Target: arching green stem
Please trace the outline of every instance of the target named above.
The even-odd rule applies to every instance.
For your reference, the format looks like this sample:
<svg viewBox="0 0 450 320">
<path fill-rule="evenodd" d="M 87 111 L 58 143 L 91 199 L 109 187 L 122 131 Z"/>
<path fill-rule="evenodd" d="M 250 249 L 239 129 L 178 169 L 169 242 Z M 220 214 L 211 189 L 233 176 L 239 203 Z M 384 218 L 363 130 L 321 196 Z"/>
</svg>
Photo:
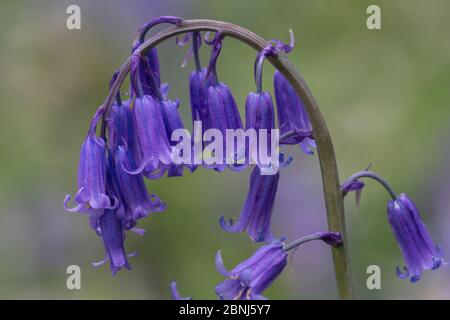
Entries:
<svg viewBox="0 0 450 320">
<path fill-rule="evenodd" d="M 342 233 L 343 245 L 338 247 L 333 247 L 332 252 L 336 279 L 339 297 L 343 299 L 349 299 L 353 298 L 349 257 L 347 247 L 343 201 L 341 193 L 337 166 L 331 137 L 318 105 L 304 79 L 289 60 L 285 54 L 281 53 L 267 58 L 278 71 L 282 73 L 293 87 L 304 103 L 313 127 L 321 169 L 324 195 L 327 213 L 328 225 L 329 230 Z M 179 25 L 170 27 L 152 36 L 139 46 L 136 50 L 141 54 L 154 47 L 165 40 L 187 32 L 213 31 L 220 32 L 225 36 L 231 37 L 245 43 L 259 52 L 268 44 L 266 40 L 252 32 L 234 24 L 224 22 L 208 20 L 185 20 Z M 107 117 L 115 96 L 129 71 L 131 59 L 127 59 L 122 66 L 116 79 L 104 103 L 105 117 Z M 103 121 L 101 133 L 104 137 L 106 127 Z"/>
</svg>

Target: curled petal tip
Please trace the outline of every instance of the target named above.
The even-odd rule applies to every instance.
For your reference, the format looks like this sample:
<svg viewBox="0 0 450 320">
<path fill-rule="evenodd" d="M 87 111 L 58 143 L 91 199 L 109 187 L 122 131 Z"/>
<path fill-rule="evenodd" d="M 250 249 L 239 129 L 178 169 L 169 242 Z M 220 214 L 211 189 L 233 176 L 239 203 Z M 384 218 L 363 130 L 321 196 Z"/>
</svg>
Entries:
<svg viewBox="0 0 450 320">
<path fill-rule="evenodd" d="M 221 251 L 219 250 L 216 254 L 215 261 L 216 269 L 218 273 L 225 277 L 227 277 L 231 276 L 231 272 L 227 270 L 227 269 L 224 265 L 223 260 L 221 255 Z"/>
<path fill-rule="evenodd" d="M 290 43 L 289 45 L 291 49 L 289 50 L 292 50 L 294 48 L 295 44 L 295 38 L 293 30 L 290 27 L 289 31 L 290 37 Z"/>
<path fill-rule="evenodd" d="M 219 219 L 219 223 L 222 229 L 228 232 L 237 232 L 234 227 L 236 225 L 233 223 L 233 219 L 229 219 L 228 223 L 222 215 Z"/>
<path fill-rule="evenodd" d="M 192 297 L 181 297 L 177 288 L 177 285 L 175 280 L 171 282 L 170 287 L 172 298 L 175 300 L 192 300 Z"/>
<path fill-rule="evenodd" d="M 91 263 L 93 267 L 97 268 L 105 264 L 109 259 L 106 256 L 105 258 L 99 261 L 95 261 Z"/>
<path fill-rule="evenodd" d="M 141 228 L 137 228 L 135 227 L 131 229 L 131 231 L 140 236 L 144 236 L 146 234 L 146 230 Z"/>
<path fill-rule="evenodd" d="M 71 199 L 71 196 L 68 194 L 67 194 L 64 200 L 63 205 L 66 211 L 73 213 L 78 212 L 81 210 L 82 206 L 82 204 L 78 204 L 78 205 L 72 208 L 68 207 L 68 203 Z"/>
</svg>

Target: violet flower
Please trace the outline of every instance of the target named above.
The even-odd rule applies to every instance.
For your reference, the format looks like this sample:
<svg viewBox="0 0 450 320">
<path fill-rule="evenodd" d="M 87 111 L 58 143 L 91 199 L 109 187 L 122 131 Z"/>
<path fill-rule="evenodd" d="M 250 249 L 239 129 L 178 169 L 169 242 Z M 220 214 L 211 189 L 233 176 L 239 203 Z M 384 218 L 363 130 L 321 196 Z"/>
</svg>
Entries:
<svg viewBox="0 0 450 320">
<path fill-rule="evenodd" d="M 230 271 L 225 268 L 220 251 L 216 254 L 216 268 L 219 273 L 228 279 L 223 281 L 215 287 L 215 291 L 221 300 L 256 300 L 267 299 L 261 295 L 282 272 L 287 264 L 287 258 L 288 254 L 285 250 L 281 241 L 276 242 L 260 247 L 250 258 L 242 262 Z"/>
<path fill-rule="evenodd" d="M 131 174 L 137 174 L 144 171 L 152 173 L 165 171 L 171 163 L 171 153 L 170 144 L 167 137 L 160 103 L 150 96 L 146 95 L 135 99 L 135 104 L 133 110 L 134 122 L 135 120 L 138 141 L 142 157 L 141 163 L 132 168 L 124 166 L 125 171 Z"/>
<path fill-rule="evenodd" d="M 127 256 L 124 249 L 124 244 L 125 234 L 121 223 L 116 214 L 115 210 L 106 209 L 103 215 L 99 219 L 99 233 L 102 237 L 106 252 L 108 256 L 107 260 L 111 261 L 110 262 L 110 267 L 113 275 L 122 268 L 131 269 L 131 268 L 127 260 Z M 102 264 L 102 262 L 95 264 L 97 265 Z"/>
<path fill-rule="evenodd" d="M 220 219 L 220 224 L 223 229 L 229 232 L 241 232 L 246 231 L 251 239 L 256 242 L 270 242 L 274 239 L 270 231 L 270 225 L 273 207 L 279 179 L 279 173 L 272 175 L 261 175 L 261 171 L 257 165 L 251 173 L 249 191 L 239 218 L 236 222 L 226 222 L 223 216 Z"/>
<path fill-rule="evenodd" d="M 86 213 L 90 209 L 99 209 L 112 208 L 112 202 L 106 193 L 106 150 L 105 141 L 96 135 L 95 131 L 97 123 L 104 112 L 101 107 L 94 116 L 91 122 L 88 133 L 81 147 L 78 171 L 78 191 L 75 196 L 74 199 L 77 204 L 74 208 L 69 208 L 67 205 L 71 198 L 68 194 L 64 201 L 64 206 L 67 211 L 72 212 L 82 212 Z"/>
<path fill-rule="evenodd" d="M 171 141 L 171 135 L 173 130 L 184 127 L 178 110 L 179 102 L 167 99 L 168 85 L 165 84 L 161 85 L 159 60 L 156 48 L 153 48 L 142 55 L 138 53 L 134 54 L 139 45 L 143 43 L 147 32 L 154 26 L 163 23 L 178 25 L 182 22 L 183 18 L 172 16 L 161 16 L 150 21 L 145 24 L 139 29 L 138 36 L 133 44 L 132 53 L 133 60 L 130 75 L 132 79 L 131 89 L 139 96 L 151 96 L 155 101 L 160 103 L 161 112 L 163 117 L 163 121 L 166 131 L 166 139 L 170 145 L 175 145 Z M 140 171 L 144 171 L 144 175 L 151 179 L 156 179 L 160 177 L 167 171 L 168 177 L 175 176 L 181 176 L 183 173 L 183 165 L 177 165 L 163 161 L 155 167 L 155 163 L 150 166 L 146 166 Z M 192 171 L 196 167 L 189 167 Z"/>
<path fill-rule="evenodd" d="M 122 165 L 129 167 L 134 167 L 135 163 L 132 157 L 125 150 L 122 146 L 119 146 L 116 151 L 115 156 L 115 171 L 121 204 L 118 210 L 118 215 L 124 222 L 132 224 L 134 221 L 147 216 L 152 212 L 160 212 L 165 210 L 165 204 L 154 194 L 148 194 L 142 174 L 131 175 L 123 170 Z"/>
<path fill-rule="evenodd" d="M 243 129 L 242 121 L 239 112 L 237 104 L 228 86 L 218 80 L 216 69 L 217 60 L 222 47 L 222 35 L 218 33 L 212 43 L 212 51 L 207 73 L 206 77 L 209 84 L 207 91 L 207 95 L 205 112 L 200 114 L 200 118 L 203 122 L 203 130 L 214 129 L 219 130 L 225 138 L 227 129 Z M 226 149 L 224 145 L 222 152 L 223 160 L 221 164 L 214 164 L 211 167 L 218 171 L 223 171 L 226 166 Z M 202 108 L 201 103 L 202 99 L 199 94 L 199 107 Z M 200 92 L 203 90 L 201 86 L 199 86 Z"/>
<path fill-rule="evenodd" d="M 154 97 L 159 95 L 161 83 L 160 76 L 160 67 L 158 53 L 156 48 L 152 48 L 145 53 L 142 58 L 142 63 L 139 64 L 138 69 L 138 75 L 140 79 L 143 92 L 146 95 L 150 95 Z M 132 49 L 132 53 L 145 41 L 145 37 L 148 31 L 156 25 L 163 23 L 165 23 L 177 25 L 181 23 L 183 19 L 175 16 L 161 16 L 149 21 L 139 28 L 138 32 L 138 36 L 133 43 Z"/>
<path fill-rule="evenodd" d="M 299 144 L 304 153 L 313 154 L 312 148 L 316 147 L 313 137 L 312 127 L 304 105 L 302 101 L 294 89 L 282 74 L 278 70 L 274 74 L 274 90 L 278 113 L 278 120 L 281 136 L 287 134 L 288 136 L 280 141 L 281 144 Z"/>
<path fill-rule="evenodd" d="M 410 198 L 404 193 L 397 195 L 387 181 L 375 173 L 371 172 L 366 170 L 354 174 L 343 183 L 343 191 L 361 190 L 362 182 L 357 182 L 362 178 L 370 178 L 380 183 L 388 192 L 392 198 L 387 205 L 387 218 L 403 256 L 406 264 L 403 271 L 397 267 L 397 274 L 399 278 L 404 279 L 409 277 L 411 282 L 415 282 L 419 280 L 424 270 L 433 270 L 439 268 L 444 262 L 442 252 L 439 247 L 435 245 L 426 227 L 421 219 L 419 211 Z"/>
<path fill-rule="evenodd" d="M 247 97 L 245 106 L 246 124 L 246 130 L 253 129 L 256 131 L 257 135 L 256 145 L 247 144 L 246 149 L 246 159 L 247 163 L 256 164 L 265 170 L 269 168 L 271 164 L 270 159 L 261 157 L 262 153 L 261 150 L 266 150 L 265 156 L 267 157 L 271 156 L 272 148 L 272 131 L 274 128 L 274 109 L 270 92 L 265 91 L 255 93 L 251 91 Z M 267 132 L 267 139 L 265 140 L 261 139 L 260 133 L 264 130 Z"/>
<path fill-rule="evenodd" d="M 394 200 L 389 201 L 387 207 L 387 216 L 393 232 L 405 260 L 406 266 L 402 272 L 397 266 L 397 275 L 402 279 L 410 277 L 410 282 L 415 282 L 419 280 L 424 270 L 433 270 L 439 268 L 443 262 L 442 253 L 439 247 L 435 245 L 431 237 L 421 219 L 418 209 L 409 197 L 403 193 Z"/>
</svg>

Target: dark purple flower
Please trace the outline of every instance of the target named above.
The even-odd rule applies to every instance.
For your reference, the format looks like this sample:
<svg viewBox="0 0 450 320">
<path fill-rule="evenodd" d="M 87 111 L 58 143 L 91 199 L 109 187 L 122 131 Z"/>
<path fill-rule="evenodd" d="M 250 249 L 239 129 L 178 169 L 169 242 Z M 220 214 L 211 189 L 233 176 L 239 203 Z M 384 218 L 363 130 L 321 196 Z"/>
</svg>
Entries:
<svg viewBox="0 0 450 320">
<path fill-rule="evenodd" d="M 105 141 L 96 135 L 95 130 L 98 121 L 103 113 L 101 107 L 96 113 L 92 120 L 87 136 L 83 142 L 81 147 L 78 174 L 78 191 L 74 198 L 77 206 L 70 209 L 67 205 L 71 198 L 68 194 L 64 201 L 64 206 L 67 211 L 72 212 L 86 212 L 90 209 L 96 209 L 111 208 L 112 204 L 111 200 L 106 193 L 106 150 Z"/>
<path fill-rule="evenodd" d="M 166 133 L 167 138 L 171 147 L 175 146 L 178 142 L 171 139 L 173 132 L 178 129 L 183 129 L 184 127 L 178 108 L 179 108 L 179 101 L 163 100 L 159 103 L 161 103 L 161 110 L 163 117 Z M 171 164 L 168 170 L 168 177 L 177 176 L 182 176 L 183 172 L 184 164 Z M 188 167 L 192 169 L 195 169 L 195 167 Z"/>
<path fill-rule="evenodd" d="M 138 68 L 138 75 L 142 89 L 142 93 L 145 95 L 158 96 L 160 95 L 160 88 L 161 84 L 160 75 L 160 71 L 158 53 L 156 48 L 147 51 L 141 58 Z"/>
<path fill-rule="evenodd" d="M 262 159 L 261 156 L 262 144 L 265 143 L 266 155 L 269 156 L 272 149 L 271 146 L 271 139 L 272 131 L 274 128 L 274 109 L 270 93 L 266 91 L 263 91 L 259 93 L 250 92 L 246 99 L 245 109 L 246 121 L 246 130 L 253 129 L 256 131 L 257 137 L 257 145 L 252 147 L 249 143 L 246 148 L 247 152 L 247 161 L 252 164 L 257 164 L 262 167 L 267 167 L 271 163 L 265 163 L 269 160 Z M 261 140 L 260 134 L 265 130 L 267 133 L 267 141 Z"/>
<path fill-rule="evenodd" d="M 293 133 L 279 143 L 286 144 L 299 144 L 303 151 L 308 154 L 312 154 L 314 152 L 310 149 L 315 147 L 315 142 L 313 139 L 313 133 L 310 121 L 304 105 L 292 86 L 290 84 L 280 72 L 276 71 L 274 75 L 274 90 L 278 113 L 278 120 L 280 131 L 280 137 L 289 132 Z"/>
<path fill-rule="evenodd" d="M 171 153 L 170 144 L 167 138 L 160 102 L 147 95 L 135 99 L 133 110 L 133 114 L 134 118 L 139 145 L 142 157 L 141 163 L 136 167 L 131 168 L 124 166 L 125 171 L 131 174 L 137 174 L 146 171 L 152 173 L 160 171 L 165 171 L 171 163 Z"/>
<path fill-rule="evenodd" d="M 143 54 L 142 60 L 138 67 L 138 74 L 141 84 L 143 94 L 148 95 L 152 95 L 153 97 L 160 96 L 160 88 L 161 84 L 160 77 L 160 67 L 158 53 L 156 48 L 152 48 Z M 147 32 L 156 25 L 163 23 L 173 24 L 177 25 L 181 23 L 183 19 L 179 17 L 171 16 L 160 16 L 145 23 L 138 31 L 138 36 L 135 40 L 132 47 L 132 53 L 144 42 Z"/>
<path fill-rule="evenodd" d="M 209 114 L 208 103 L 208 88 L 213 85 L 212 77 L 206 78 L 207 71 L 206 68 L 200 71 L 192 71 L 189 78 L 189 86 L 190 98 L 192 117 L 193 121 L 202 121 L 202 125 L 204 129 L 212 128 Z"/>
<path fill-rule="evenodd" d="M 176 281 L 172 281 L 170 285 L 171 293 L 173 299 L 176 300 L 192 300 L 192 297 L 181 297 L 177 289 Z"/>
<path fill-rule="evenodd" d="M 216 254 L 216 268 L 219 273 L 228 279 L 223 281 L 215 287 L 215 291 L 221 300 L 254 300 L 267 299 L 261 295 L 265 289 L 269 287 L 276 278 L 281 274 L 287 263 L 287 253 L 283 248 L 283 243 L 278 241 L 271 244 L 263 246 L 256 251 L 250 258 L 242 262 L 230 271 L 226 269 L 223 263 L 220 251 Z"/>
<path fill-rule="evenodd" d="M 261 175 L 261 171 L 257 165 L 251 173 L 249 191 L 239 218 L 234 224 L 231 220 L 228 224 L 222 215 L 220 219 L 220 224 L 223 229 L 229 232 L 241 232 L 246 231 L 251 239 L 256 242 L 269 242 L 273 241 L 273 237 L 270 231 L 270 225 L 273 207 L 279 179 L 279 173 L 272 175 Z"/>
<path fill-rule="evenodd" d="M 101 235 L 108 257 L 107 259 L 110 261 L 110 267 L 113 275 L 122 268 L 131 269 L 131 268 L 127 260 L 127 256 L 125 252 L 124 247 L 125 234 L 121 223 L 117 216 L 115 210 L 106 209 L 103 214 L 99 219 L 99 234 Z"/>
<path fill-rule="evenodd" d="M 397 266 L 397 275 L 403 279 L 409 277 L 411 282 L 415 282 L 419 280 L 424 270 L 436 269 L 443 263 L 442 253 L 440 249 L 436 246 L 422 221 L 420 216 L 419 211 L 415 205 L 406 194 L 401 194 L 394 200 L 389 201 L 387 208 L 387 213 L 388 219 L 395 237 L 403 255 L 406 265 L 403 272 Z"/>
<path fill-rule="evenodd" d="M 138 97 L 136 100 L 141 99 L 145 99 L 145 97 L 151 97 L 154 104 L 158 105 L 159 110 L 157 112 L 161 114 L 166 137 L 162 142 L 169 145 L 169 149 L 178 143 L 170 138 L 175 130 L 185 128 L 178 110 L 179 104 L 179 100 L 173 101 L 168 99 L 169 84 L 160 85 L 160 82 L 152 81 L 155 83 L 154 87 L 158 89 L 151 92 L 144 91 L 144 81 L 139 72 L 141 66 L 145 63 L 145 59 L 136 54 L 132 55 L 131 69 L 130 73 L 132 86 Z M 144 171 L 144 175 L 151 179 L 156 179 L 162 176 L 167 170 L 168 174 L 168 177 L 175 176 L 182 176 L 184 165 L 180 164 L 169 163 L 166 161 L 161 161 L 162 163 L 155 168 L 156 162 L 151 166 L 146 166 L 139 168 Z M 191 171 L 195 170 L 196 166 L 188 166 Z M 139 134 L 139 123 L 136 121 L 138 132 Z M 159 118 L 158 114 L 154 115 Z M 162 147 L 167 150 L 165 146 Z M 141 145 L 141 151 L 143 151 Z"/>
<path fill-rule="evenodd" d="M 203 77 L 203 71 L 197 74 L 198 80 L 206 76 L 208 85 L 206 93 L 206 105 L 203 105 L 205 96 L 203 93 L 204 88 L 202 84 L 196 83 L 197 79 L 192 83 L 195 98 L 192 102 L 202 123 L 203 130 L 216 129 L 220 131 L 225 138 L 227 129 L 243 129 L 242 121 L 239 112 L 237 104 L 228 86 L 218 80 L 217 76 L 216 67 L 217 60 L 221 50 L 222 44 L 222 36 L 217 34 L 212 44 L 212 51 L 208 69 Z M 206 166 L 222 172 L 226 166 L 226 150 L 225 145 L 222 151 L 223 159 L 221 159 L 222 164 L 215 164 L 212 166 Z M 210 143 L 205 143 L 206 147 Z"/>
<path fill-rule="evenodd" d="M 128 100 L 118 104 L 113 104 L 110 113 L 108 121 L 108 128 L 110 145 L 112 150 L 115 150 L 119 145 L 123 145 L 127 151 L 132 156 L 134 163 L 141 163 L 141 155 L 137 138 L 135 126 L 129 100 Z"/>
<path fill-rule="evenodd" d="M 129 167 L 135 167 L 136 165 L 131 155 L 125 151 L 124 147 L 120 146 L 116 149 L 115 158 L 115 176 L 117 183 L 117 187 L 121 204 L 118 210 L 118 216 L 126 226 L 134 226 L 134 222 L 139 219 L 148 216 L 149 213 L 154 212 L 160 212 L 165 210 L 165 204 L 154 194 L 148 194 L 142 174 L 131 175 L 123 170 L 122 166 Z"/>
</svg>

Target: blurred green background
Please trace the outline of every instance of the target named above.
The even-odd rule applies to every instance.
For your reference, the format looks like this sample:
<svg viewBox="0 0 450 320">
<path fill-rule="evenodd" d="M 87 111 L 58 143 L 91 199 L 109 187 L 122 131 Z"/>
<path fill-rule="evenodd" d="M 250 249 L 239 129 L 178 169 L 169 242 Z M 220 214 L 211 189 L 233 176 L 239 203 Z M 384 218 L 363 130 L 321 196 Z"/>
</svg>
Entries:
<svg viewBox="0 0 450 320">
<path fill-rule="evenodd" d="M 219 229 L 218 218 L 222 215 L 233 217 L 239 214 L 247 189 L 248 172 L 240 174 L 230 172 L 218 173 L 201 170 L 183 177 L 149 182 L 147 186 L 169 205 L 166 211 L 143 220 L 139 225 L 148 231 L 144 238 L 130 234 L 126 242 L 127 252 L 139 251 L 139 256 L 130 259 L 133 271 L 122 271 L 112 278 L 108 266 L 93 269 L 91 262 L 103 258 L 102 242 L 88 226 L 87 217 L 67 214 L 62 207 L 64 196 L 75 192 L 79 148 L 91 116 L 104 99 L 111 74 L 127 57 L 137 28 L 149 19 L 164 14 L 223 20 L 239 24 L 269 39 L 278 38 L 287 41 L 289 27 L 296 33 L 296 48 L 289 56 L 305 77 L 322 109 L 333 137 L 342 179 L 372 163 L 372 169 L 388 179 L 398 192 L 407 192 L 416 202 L 435 240 L 449 256 L 450 248 L 450 168 L 450 37 L 450 4 L 447 0 L 345 1 L 204 0 L 58 1 L 2 1 L 0 7 L 0 298 L 169 299 L 169 282 L 176 278 L 180 292 L 198 299 L 215 299 L 213 288 L 222 278 L 214 269 L 214 253 L 221 248 L 225 264 L 231 268 L 257 248 L 244 234 L 229 234 Z M 450 271 L 445 267 L 425 274 L 419 283 L 413 284 L 395 278 L 395 267 L 404 263 L 386 220 L 385 209 L 388 194 L 377 185 L 369 182 L 358 212 L 352 196 L 345 200 L 352 266 L 357 297 L 369 299 L 450 299 Z M 273 232 L 292 240 L 306 233 L 327 228 L 317 158 L 302 155 L 297 148 L 288 148 L 296 159 L 292 165 L 282 171 L 273 217 Z M 337 298 L 329 248 L 320 243 L 309 243 L 297 250 L 285 272 L 264 295 L 273 299 Z M 230 86 L 242 110 L 246 94 L 254 88 L 252 73 L 255 53 L 243 44 L 227 38 L 219 63 L 219 77 Z M 188 77 L 192 62 L 184 69 L 179 68 L 187 48 L 178 48 L 172 40 L 161 45 L 162 79 L 171 83 L 171 98 L 180 97 L 185 123 L 189 124 Z M 382 9 L 382 30 L 371 31 L 366 28 L 366 7 L 377 3 Z M 82 30 L 66 30 L 66 6 L 77 3 L 81 8 Z M 366 267 L 373 264 L 380 265 L 382 290 L 369 291 L 366 286 Z M 66 290 L 66 267 L 72 264 L 80 265 L 82 290 Z M 266 88 L 272 90 L 272 67 L 267 64 L 264 82 Z M 202 51 L 203 63 L 209 52 Z"/>
</svg>

